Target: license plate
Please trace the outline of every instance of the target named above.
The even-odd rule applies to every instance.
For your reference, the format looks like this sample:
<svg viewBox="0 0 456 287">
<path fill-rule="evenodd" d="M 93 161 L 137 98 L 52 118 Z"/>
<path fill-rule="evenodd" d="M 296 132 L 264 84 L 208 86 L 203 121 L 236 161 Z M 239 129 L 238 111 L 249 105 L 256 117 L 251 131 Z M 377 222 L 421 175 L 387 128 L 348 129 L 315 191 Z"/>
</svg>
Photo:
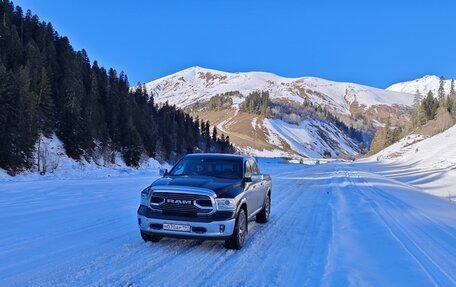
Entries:
<svg viewBox="0 0 456 287">
<path fill-rule="evenodd" d="M 190 232 L 191 228 L 191 226 L 190 225 L 172 224 L 163 224 L 163 229 L 166 230 L 179 231 Z"/>
</svg>

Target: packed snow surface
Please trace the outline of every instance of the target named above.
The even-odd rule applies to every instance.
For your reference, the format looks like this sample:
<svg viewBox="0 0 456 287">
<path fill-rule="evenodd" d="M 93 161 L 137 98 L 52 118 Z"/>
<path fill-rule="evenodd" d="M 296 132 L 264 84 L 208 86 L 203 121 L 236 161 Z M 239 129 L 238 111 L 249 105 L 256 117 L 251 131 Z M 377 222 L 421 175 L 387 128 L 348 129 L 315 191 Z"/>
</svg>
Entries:
<svg viewBox="0 0 456 287">
<path fill-rule="evenodd" d="M 262 225 L 251 221 L 246 245 L 241 251 L 226 250 L 221 242 L 165 239 L 158 243 L 144 243 L 139 236 L 136 219 L 140 191 L 158 176 L 129 175 L 108 178 L 78 179 L 64 179 L 48 178 L 32 181 L 10 181 L 0 183 L 0 286 L 152 286 L 269 286 L 456 286 L 456 211 L 454 203 L 426 194 L 411 186 L 368 171 L 364 167 L 366 163 L 358 164 L 337 162 L 315 165 L 283 164 L 281 160 L 266 159 L 259 162 L 263 171 L 271 174 L 273 180 L 272 211 L 269 223 Z"/>
</svg>

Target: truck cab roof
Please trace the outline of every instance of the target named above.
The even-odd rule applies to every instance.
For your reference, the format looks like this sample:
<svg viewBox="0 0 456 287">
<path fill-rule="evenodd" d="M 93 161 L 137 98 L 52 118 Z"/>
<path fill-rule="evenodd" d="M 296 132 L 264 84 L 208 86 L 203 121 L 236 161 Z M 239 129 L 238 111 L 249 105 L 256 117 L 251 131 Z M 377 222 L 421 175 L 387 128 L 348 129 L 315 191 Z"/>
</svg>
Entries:
<svg viewBox="0 0 456 287">
<path fill-rule="evenodd" d="M 254 157 L 243 155 L 228 154 L 212 153 L 196 153 L 192 154 L 188 154 L 183 157 L 195 157 L 214 158 L 230 158 L 247 160 L 252 158 Z"/>
</svg>

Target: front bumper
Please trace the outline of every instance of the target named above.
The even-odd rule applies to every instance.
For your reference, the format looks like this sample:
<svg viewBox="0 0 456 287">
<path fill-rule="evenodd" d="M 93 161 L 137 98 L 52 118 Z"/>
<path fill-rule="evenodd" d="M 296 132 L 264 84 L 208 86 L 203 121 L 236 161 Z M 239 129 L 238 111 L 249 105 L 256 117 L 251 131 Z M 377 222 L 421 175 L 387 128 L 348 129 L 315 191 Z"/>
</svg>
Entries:
<svg viewBox="0 0 456 287">
<path fill-rule="evenodd" d="M 151 235 L 155 235 L 167 237 L 187 238 L 204 239 L 221 239 L 219 240 L 228 239 L 233 234 L 235 223 L 235 219 L 229 219 L 229 220 L 205 222 L 172 220 L 157 218 L 149 218 L 138 214 L 138 220 L 139 228 L 144 232 Z M 182 231 L 163 230 L 163 224 L 173 224 L 190 225 L 192 229 L 188 232 Z"/>
</svg>

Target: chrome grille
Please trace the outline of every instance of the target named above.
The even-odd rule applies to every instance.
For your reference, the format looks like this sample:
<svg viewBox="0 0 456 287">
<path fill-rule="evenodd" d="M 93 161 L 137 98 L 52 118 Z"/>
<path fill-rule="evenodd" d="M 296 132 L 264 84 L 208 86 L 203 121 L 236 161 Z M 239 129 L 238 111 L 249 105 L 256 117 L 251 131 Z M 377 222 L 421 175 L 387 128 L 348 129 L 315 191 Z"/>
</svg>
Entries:
<svg viewBox="0 0 456 287">
<path fill-rule="evenodd" d="M 199 213 L 208 214 L 212 212 L 214 208 L 212 201 L 210 197 L 205 195 L 185 193 L 171 192 L 163 192 L 157 191 L 152 194 L 150 202 L 152 208 L 161 210 L 165 213 L 172 214 L 172 213 L 181 214 L 197 215 Z"/>
</svg>

